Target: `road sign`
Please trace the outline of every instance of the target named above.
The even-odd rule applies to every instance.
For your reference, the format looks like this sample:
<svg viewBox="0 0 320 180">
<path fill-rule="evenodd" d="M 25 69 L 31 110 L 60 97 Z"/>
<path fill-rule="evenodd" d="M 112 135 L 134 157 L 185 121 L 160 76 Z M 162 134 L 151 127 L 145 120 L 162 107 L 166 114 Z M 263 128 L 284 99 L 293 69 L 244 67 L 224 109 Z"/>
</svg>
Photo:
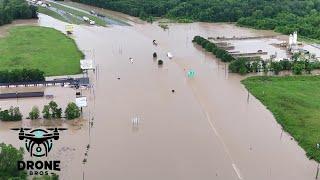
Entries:
<svg viewBox="0 0 320 180">
<path fill-rule="evenodd" d="M 93 62 L 93 60 L 88 59 L 86 60 L 81 60 L 80 63 L 81 69 L 84 70 L 94 69 Z"/>
<path fill-rule="evenodd" d="M 68 32 L 72 33 L 73 31 L 73 27 L 74 29 L 73 25 L 69 24 L 68 23 L 65 27 L 67 33 Z"/>
<path fill-rule="evenodd" d="M 85 97 L 80 97 L 76 98 L 76 105 L 81 108 L 82 107 L 87 107 L 87 98 Z"/>
<path fill-rule="evenodd" d="M 189 70 L 187 74 L 188 78 L 194 78 L 196 74 L 194 70 L 190 69 L 192 70 Z"/>
</svg>

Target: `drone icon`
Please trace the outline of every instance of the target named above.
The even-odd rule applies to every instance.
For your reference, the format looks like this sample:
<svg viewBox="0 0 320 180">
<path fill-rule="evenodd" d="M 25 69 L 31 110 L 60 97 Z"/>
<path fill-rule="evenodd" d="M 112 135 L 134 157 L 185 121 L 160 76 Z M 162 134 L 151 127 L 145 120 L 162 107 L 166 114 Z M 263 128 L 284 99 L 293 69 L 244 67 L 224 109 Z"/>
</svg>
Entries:
<svg viewBox="0 0 320 180">
<path fill-rule="evenodd" d="M 25 146 L 27 150 L 30 154 L 30 156 L 34 156 L 38 157 L 47 156 L 50 151 L 51 151 L 53 143 L 53 140 L 59 140 L 59 131 L 68 130 L 65 128 L 47 128 L 46 130 L 40 129 L 36 129 L 32 130 L 31 128 L 12 128 L 11 130 L 19 131 L 19 140 L 25 140 Z M 50 131 L 52 132 L 47 132 Z"/>
</svg>

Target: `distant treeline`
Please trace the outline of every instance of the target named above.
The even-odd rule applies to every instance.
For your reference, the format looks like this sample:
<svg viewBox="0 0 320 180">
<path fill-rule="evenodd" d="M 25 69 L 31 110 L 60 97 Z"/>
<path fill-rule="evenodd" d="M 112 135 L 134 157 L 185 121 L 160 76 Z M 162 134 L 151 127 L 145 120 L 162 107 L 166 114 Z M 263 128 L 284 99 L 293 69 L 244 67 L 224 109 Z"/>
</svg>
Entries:
<svg viewBox="0 0 320 180">
<path fill-rule="evenodd" d="M 164 17 L 181 20 L 188 20 L 210 22 L 237 22 L 239 25 L 248 26 L 260 29 L 270 29 L 287 34 L 297 30 L 302 35 L 311 38 L 320 39 L 320 30 L 319 26 L 320 12 L 320 0 L 110 0 L 71 0 L 73 1 L 88 4 L 121 12 L 144 19 L 149 19 L 149 17 Z"/>
<path fill-rule="evenodd" d="M 44 72 L 41 71 L 37 69 L 13 69 L 15 70 L 7 71 L 9 70 L 0 71 L 0 83 L 6 83 L 23 82 L 31 82 L 44 81 L 45 79 Z"/>
<path fill-rule="evenodd" d="M 29 6 L 27 2 L 24 0 L 0 0 L 0 26 L 6 24 L 10 23 L 14 20 L 17 19 L 24 19 L 37 18 L 37 7 L 33 6 Z"/>
<path fill-rule="evenodd" d="M 242 57 L 238 58 L 234 58 L 229 52 L 225 50 L 220 48 L 214 43 L 200 36 L 194 36 L 193 42 L 201 46 L 207 51 L 213 54 L 223 62 L 230 62 L 229 67 L 230 72 L 244 74 L 248 73 L 263 72 L 267 72 L 271 71 L 277 74 L 281 71 L 287 70 L 288 71 L 292 71 L 293 74 L 299 75 L 305 73 L 311 73 L 312 70 L 316 69 L 320 69 L 320 61 L 310 61 L 304 57 L 304 55 L 298 53 L 293 55 L 292 60 L 285 59 L 278 61 L 264 61 L 260 58 L 256 59 Z"/>
</svg>

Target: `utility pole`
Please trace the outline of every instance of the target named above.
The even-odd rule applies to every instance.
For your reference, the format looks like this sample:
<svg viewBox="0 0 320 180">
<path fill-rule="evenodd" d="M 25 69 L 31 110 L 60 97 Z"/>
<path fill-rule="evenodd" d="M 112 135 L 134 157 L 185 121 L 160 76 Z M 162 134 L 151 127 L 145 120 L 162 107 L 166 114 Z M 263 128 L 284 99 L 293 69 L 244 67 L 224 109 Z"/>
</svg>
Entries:
<svg viewBox="0 0 320 180">
<path fill-rule="evenodd" d="M 316 175 L 315 179 L 318 179 L 319 171 L 319 163 L 320 165 L 319 161 L 317 167 Z M 317 143 L 316 146 L 317 149 L 320 150 L 320 143 Z"/>
<path fill-rule="evenodd" d="M 318 179 L 319 171 L 319 162 L 317 166 L 316 178 L 314 179 Z"/>
</svg>

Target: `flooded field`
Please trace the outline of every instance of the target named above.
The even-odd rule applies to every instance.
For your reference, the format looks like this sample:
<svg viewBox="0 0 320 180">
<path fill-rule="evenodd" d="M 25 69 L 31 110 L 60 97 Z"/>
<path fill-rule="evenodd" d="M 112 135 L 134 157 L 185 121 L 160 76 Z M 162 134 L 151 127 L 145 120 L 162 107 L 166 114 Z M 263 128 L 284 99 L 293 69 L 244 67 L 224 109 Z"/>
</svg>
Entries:
<svg viewBox="0 0 320 180">
<path fill-rule="evenodd" d="M 83 26 L 75 26 L 73 38 L 84 52 L 94 52 L 94 60 L 99 69 L 97 79 L 93 78 L 94 92 L 88 92 L 91 96 L 89 107 L 85 109 L 84 119 L 73 122 L 62 122 L 61 126 L 71 129 L 62 133 L 61 139 L 53 149 L 52 156 L 62 159 L 63 167 L 60 174 L 62 179 L 106 179 L 121 180 L 125 179 L 140 180 L 183 180 L 206 179 L 285 180 L 308 180 L 314 179 L 317 167 L 316 163 L 307 159 L 305 153 L 289 135 L 284 133 L 271 114 L 260 102 L 250 95 L 239 81 L 245 77 L 227 73 L 227 66 L 191 42 L 195 35 L 206 37 L 256 36 L 271 32 L 251 30 L 228 24 L 195 23 L 189 24 L 170 24 L 169 29 L 165 31 L 156 24 L 144 24 L 131 22 L 132 26 L 95 27 Z M 21 146 L 16 133 L 7 129 L 21 126 L 21 123 L 0 123 L 0 139 L 6 143 L 10 143 L 17 147 Z M 48 100 L 14 100 L 0 102 L 0 106 L 21 105 L 22 111 L 29 111 L 31 104 L 40 106 Z M 45 88 L 46 92 L 56 94 L 58 104 L 65 105 L 65 98 L 72 100 L 74 95 L 71 89 L 56 88 Z M 39 20 L 40 25 L 65 31 L 65 24 L 42 14 Z M 164 65 L 160 68 L 152 57 L 153 52 L 157 52 L 158 58 L 164 60 Z M 90 148 L 86 165 L 82 163 L 88 143 Z M 187 78 L 186 73 L 191 69 L 196 72 L 195 78 Z M 21 122 L 35 126 L 40 122 L 31 122 L 27 120 Z M 94 125 L 89 127 L 88 120 L 94 117 Z M 167 52 L 172 52 L 172 60 L 167 57 Z M 133 124 L 133 119 L 139 119 L 139 124 Z M 158 42 L 158 47 L 152 44 L 153 39 Z"/>
</svg>

